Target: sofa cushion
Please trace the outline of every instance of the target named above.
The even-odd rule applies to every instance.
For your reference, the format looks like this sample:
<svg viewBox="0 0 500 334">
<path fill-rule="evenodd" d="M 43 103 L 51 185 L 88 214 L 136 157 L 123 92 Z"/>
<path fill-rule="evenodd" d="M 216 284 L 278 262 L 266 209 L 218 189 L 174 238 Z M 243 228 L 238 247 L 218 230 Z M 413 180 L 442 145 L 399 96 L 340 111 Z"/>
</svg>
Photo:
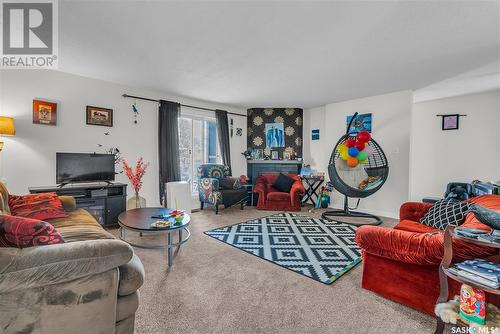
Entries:
<svg viewBox="0 0 500 334">
<path fill-rule="evenodd" d="M 426 225 L 436 228 L 440 230 L 445 230 L 449 226 L 458 226 L 464 223 L 466 214 L 467 214 L 470 208 L 470 204 L 466 202 L 463 202 L 451 200 L 440 200 L 434 204 L 424 216 L 420 219 L 420 223 Z"/>
<path fill-rule="evenodd" d="M 267 199 L 271 201 L 290 201 L 290 195 L 289 193 L 281 192 L 271 192 L 267 194 Z"/>
<path fill-rule="evenodd" d="M 61 218 L 68 217 L 68 215 L 65 211 L 61 202 L 56 193 L 43 193 L 39 194 L 30 194 L 21 196 L 13 195 L 9 195 L 8 201 L 12 216 L 21 216 L 30 218 L 43 220 L 55 218 Z"/>
<path fill-rule="evenodd" d="M 133 293 L 141 287 L 144 282 L 145 274 L 143 265 L 139 258 L 134 254 L 131 260 L 127 263 L 119 267 L 120 275 L 118 293 L 119 296 L 126 296 Z"/>
<path fill-rule="evenodd" d="M 60 232 L 66 242 L 82 241 L 100 239 L 114 239 L 114 236 L 102 228 L 102 227 L 88 211 L 80 208 L 68 213 L 68 217 L 47 220 Z"/>
<path fill-rule="evenodd" d="M 12 247 L 23 248 L 46 245 L 64 243 L 64 240 L 57 230 L 49 223 L 44 221 L 23 217 L 19 217 L 8 215 L 0 215 L 0 247 Z"/>
<path fill-rule="evenodd" d="M 292 186 L 295 181 L 293 178 L 288 177 L 288 176 L 281 173 L 280 173 L 278 177 L 274 183 L 273 182 L 273 187 L 279 190 L 279 191 L 289 193 Z"/>
<path fill-rule="evenodd" d="M 403 220 L 395 226 L 394 229 L 402 230 L 411 232 L 428 233 L 438 232 L 439 230 L 429 226 L 421 224 L 421 223 L 415 221 L 409 220 Z"/>
</svg>

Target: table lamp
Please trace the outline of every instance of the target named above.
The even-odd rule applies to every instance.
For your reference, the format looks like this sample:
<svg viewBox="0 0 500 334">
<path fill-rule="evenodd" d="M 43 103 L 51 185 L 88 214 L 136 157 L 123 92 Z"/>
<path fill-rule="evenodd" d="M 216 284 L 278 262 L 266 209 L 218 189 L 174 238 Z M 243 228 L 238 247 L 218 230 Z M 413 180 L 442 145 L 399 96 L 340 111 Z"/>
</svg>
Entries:
<svg viewBox="0 0 500 334">
<path fill-rule="evenodd" d="M 16 134 L 15 127 L 14 119 L 12 117 L 0 116 L 0 135 L 4 135 L 13 136 Z M 0 152 L 3 148 L 4 144 L 0 137 Z"/>
</svg>

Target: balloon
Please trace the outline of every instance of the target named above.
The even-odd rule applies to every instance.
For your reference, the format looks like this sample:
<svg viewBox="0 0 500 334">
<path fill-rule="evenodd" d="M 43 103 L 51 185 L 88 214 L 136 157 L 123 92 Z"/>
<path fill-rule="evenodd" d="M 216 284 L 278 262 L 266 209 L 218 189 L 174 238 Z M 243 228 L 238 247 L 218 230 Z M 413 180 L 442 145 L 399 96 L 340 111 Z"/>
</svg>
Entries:
<svg viewBox="0 0 500 334">
<path fill-rule="evenodd" d="M 374 154 L 374 151 L 373 147 L 369 146 L 367 147 L 366 147 L 364 151 L 366 152 L 367 156 L 370 156 Z"/>
<path fill-rule="evenodd" d="M 337 149 L 340 153 L 345 151 L 346 152 L 348 151 L 348 147 L 346 145 L 342 144 L 338 146 Z"/>
<path fill-rule="evenodd" d="M 366 146 L 365 143 L 357 141 L 355 146 L 359 151 L 363 151 L 364 150 Z"/>
<path fill-rule="evenodd" d="M 357 157 L 357 159 L 361 162 L 367 160 L 368 157 L 365 151 L 360 151 Z"/>
<path fill-rule="evenodd" d="M 350 138 L 348 139 L 344 142 L 345 146 L 347 146 L 349 148 L 354 147 L 356 143 L 356 141 L 354 139 Z"/>
<path fill-rule="evenodd" d="M 371 138 L 371 136 L 369 132 L 365 131 L 358 133 L 356 137 L 358 141 L 365 143 L 369 141 Z"/>
<path fill-rule="evenodd" d="M 355 147 L 351 147 L 350 149 L 349 147 L 348 153 L 350 157 L 357 157 L 359 153 L 359 150 Z"/>
<path fill-rule="evenodd" d="M 349 157 L 347 160 L 347 165 L 352 168 L 356 167 L 358 164 L 359 163 L 357 158 L 353 157 Z"/>
<path fill-rule="evenodd" d="M 342 151 L 340 152 L 340 156 L 343 160 L 347 160 L 349 157 L 347 149 L 346 151 Z"/>
<path fill-rule="evenodd" d="M 362 161 L 359 161 L 360 164 L 366 164 L 370 161 L 367 159 L 366 159 Z"/>
</svg>

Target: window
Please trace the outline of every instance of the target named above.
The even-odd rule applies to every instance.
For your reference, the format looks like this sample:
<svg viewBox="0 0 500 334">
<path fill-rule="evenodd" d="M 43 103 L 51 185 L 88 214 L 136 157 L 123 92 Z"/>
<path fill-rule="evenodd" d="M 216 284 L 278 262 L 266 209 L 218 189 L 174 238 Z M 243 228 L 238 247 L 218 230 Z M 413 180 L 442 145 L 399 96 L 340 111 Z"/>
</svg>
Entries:
<svg viewBox="0 0 500 334">
<path fill-rule="evenodd" d="M 181 179 L 190 183 L 193 194 L 198 193 L 197 174 L 197 167 L 206 163 L 220 163 L 221 161 L 219 152 L 216 121 L 214 117 L 193 115 L 191 114 L 183 113 L 179 120 L 179 135 Z"/>
</svg>

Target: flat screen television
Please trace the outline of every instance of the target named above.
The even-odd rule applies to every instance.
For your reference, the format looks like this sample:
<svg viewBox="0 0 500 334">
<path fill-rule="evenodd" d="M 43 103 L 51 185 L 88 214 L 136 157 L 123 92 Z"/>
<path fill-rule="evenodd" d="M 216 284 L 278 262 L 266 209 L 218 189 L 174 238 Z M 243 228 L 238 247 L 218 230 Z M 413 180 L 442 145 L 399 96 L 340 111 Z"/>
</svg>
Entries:
<svg viewBox="0 0 500 334">
<path fill-rule="evenodd" d="M 105 182 L 114 181 L 115 177 L 115 158 L 113 154 L 100 154 L 78 153 L 58 153 L 56 155 L 56 182 L 59 184 L 63 184 L 81 182 Z"/>
</svg>

